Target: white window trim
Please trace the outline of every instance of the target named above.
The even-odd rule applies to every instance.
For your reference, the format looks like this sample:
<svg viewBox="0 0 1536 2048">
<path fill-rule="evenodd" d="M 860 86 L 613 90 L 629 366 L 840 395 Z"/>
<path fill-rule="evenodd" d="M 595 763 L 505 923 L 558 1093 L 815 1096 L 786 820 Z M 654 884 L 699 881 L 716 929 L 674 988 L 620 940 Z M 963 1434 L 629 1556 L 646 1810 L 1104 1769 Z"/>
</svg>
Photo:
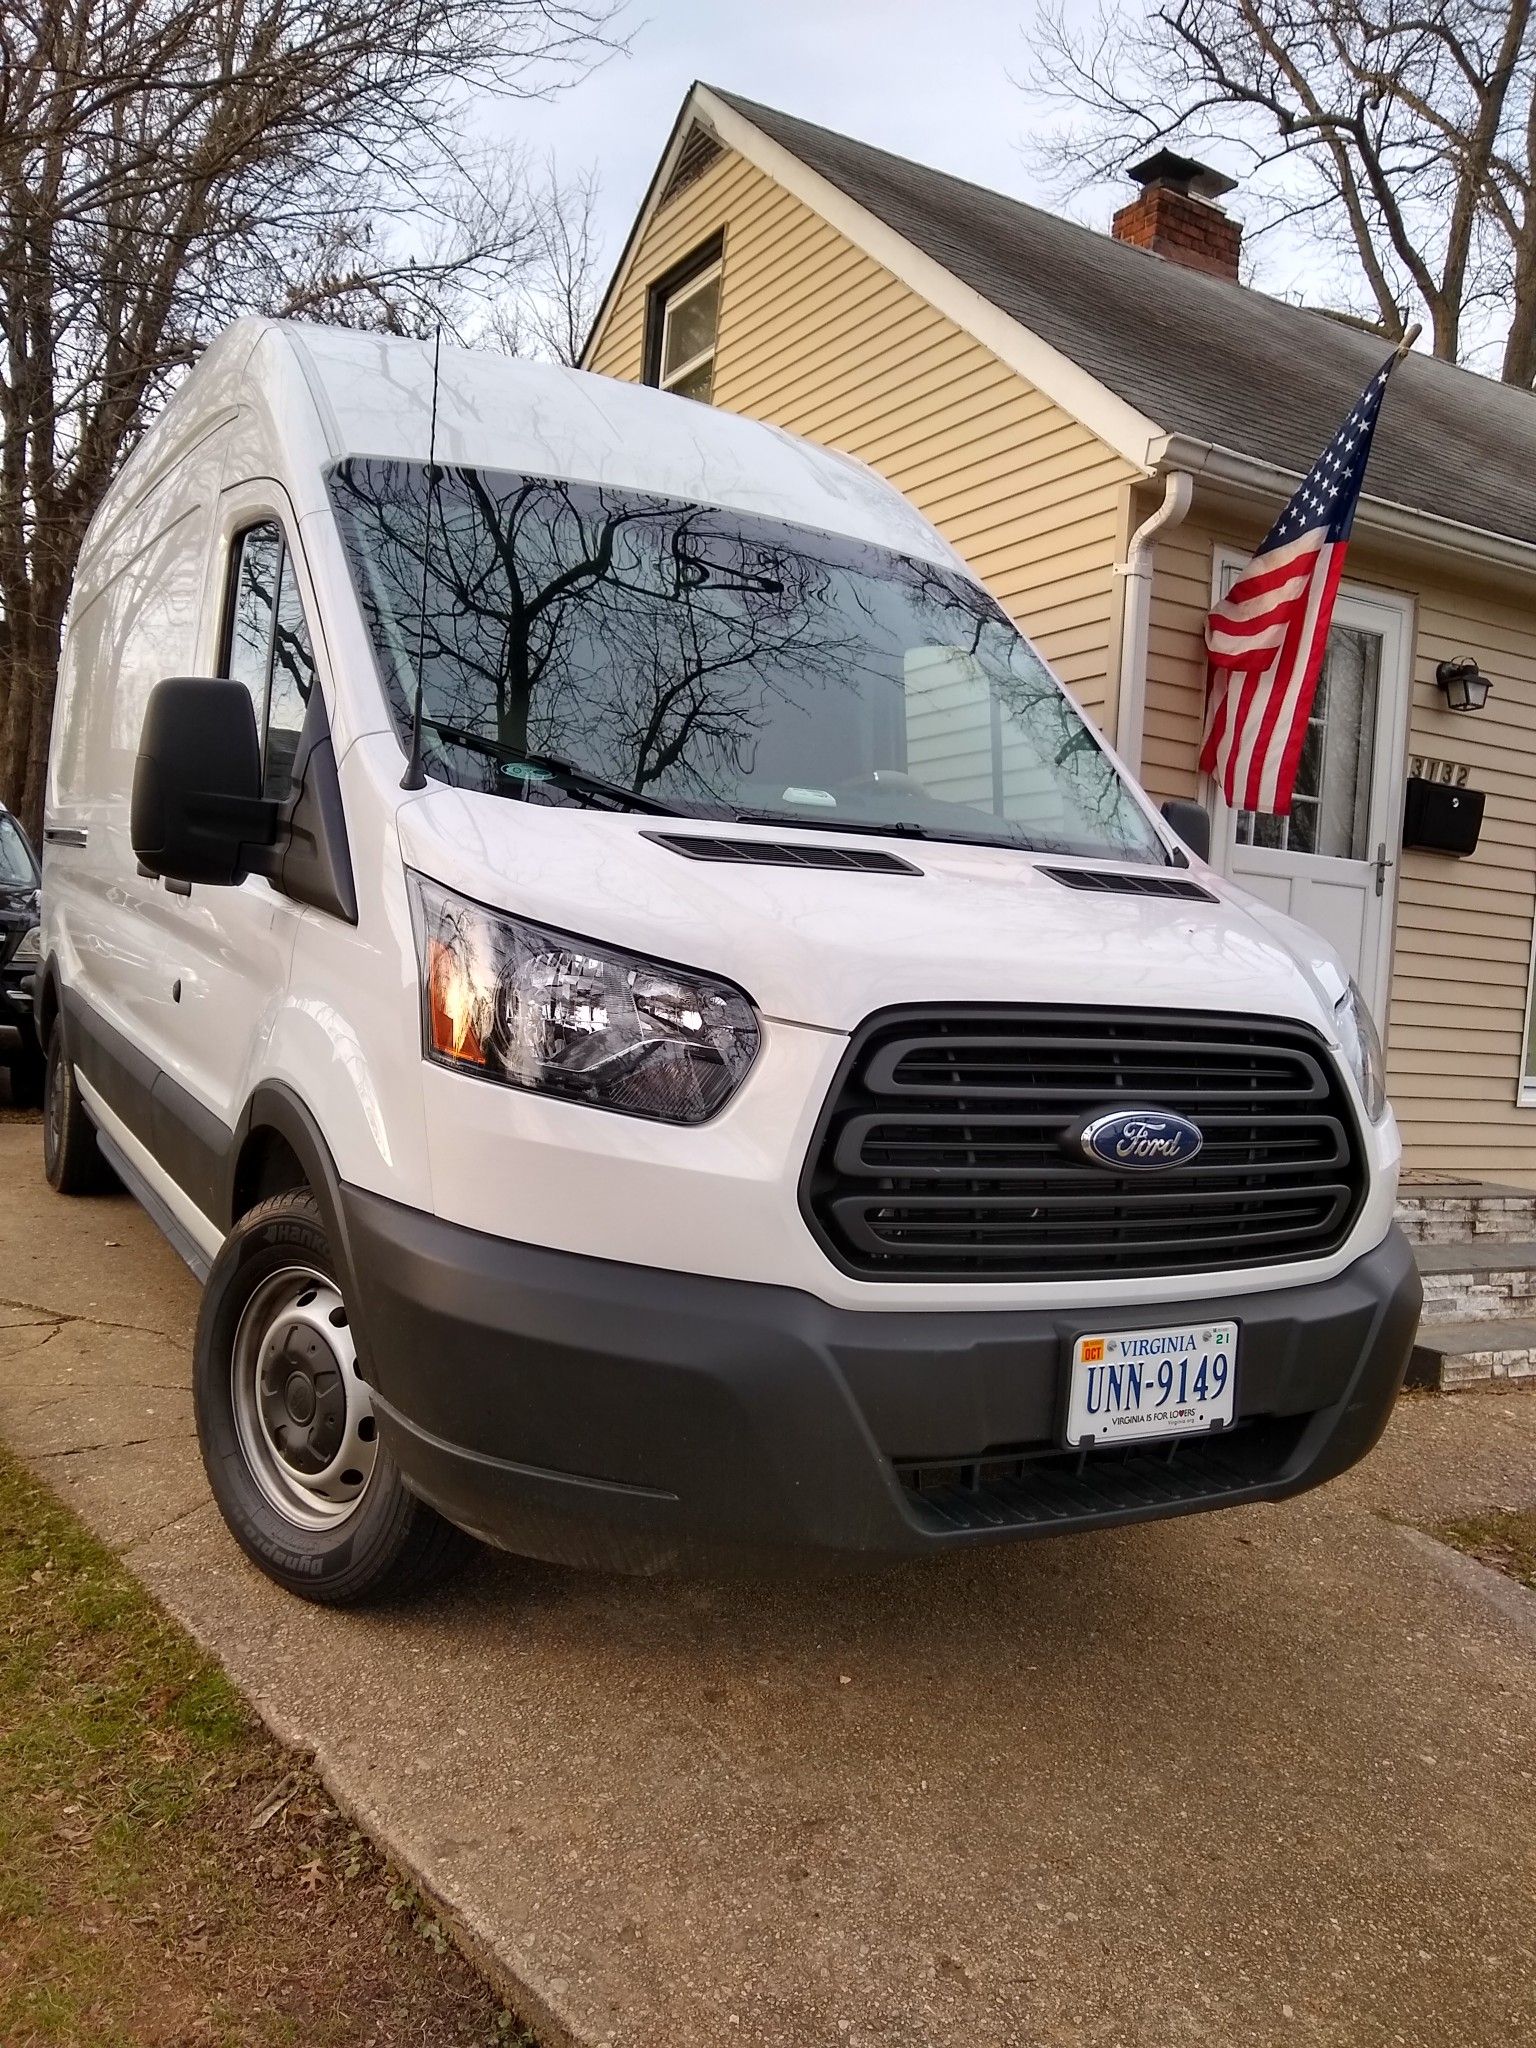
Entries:
<svg viewBox="0 0 1536 2048">
<path fill-rule="evenodd" d="M 660 357 L 663 366 L 666 360 L 668 332 L 674 312 L 707 286 L 720 280 L 723 269 L 723 259 L 717 259 L 705 269 L 665 296 L 661 311 Z M 659 388 L 669 392 L 704 365 L 712 362 L 717 352 L 719 322 L 717 309 L 715 332 L 708 348 L 668 372 L 663 368 L 659 377 Z"/>
<path fill-rule="evenodd" d="M 1526 1048 L 1530 1042 L 1530 1000 L 1532 996 L 1532 983 L 1536 983 L 1536 918 L 1532 918 L 1532 929 L 1530 933 L 1530 972 L 1526 977 L 1526 1013 L 1520 1022 L 1520 1078 L 1516 1083 L 1516 1109 L 1521 1110 L 1536 1110 L 1536 1080 L 1526 1073 Z"/>
<path fill-rule="evenodd" d="M 1533 1006 L 1536 1002 L 1536 911 L 1533 916 L 1530 965 L 1528 969 L 1526 999 L 1522 1021 L 1520 1045 L 1520 1066 L 1515 1094 L 1514 1105 L 1517 1109 L 1536 1109 L 1536 1076 L 1526 1074 L 1526 1059 L 1532 1025 Z"/>
</svg>

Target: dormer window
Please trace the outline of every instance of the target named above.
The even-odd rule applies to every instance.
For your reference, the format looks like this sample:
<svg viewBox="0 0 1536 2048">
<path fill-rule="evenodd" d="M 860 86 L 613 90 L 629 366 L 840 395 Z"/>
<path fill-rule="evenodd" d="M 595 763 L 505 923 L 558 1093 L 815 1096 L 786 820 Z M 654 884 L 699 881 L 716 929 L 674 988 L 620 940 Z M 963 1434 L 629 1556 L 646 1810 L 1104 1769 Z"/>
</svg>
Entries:
<svg viewBox="0 0 1536 2048">
<path fill-rule="evenodd" d="M 722 238 L 718 235 L 651 287 L 648 326 L 648 381 L 669 392 L 708 403 L 712 400 L 722 277 Z"/>
</svg>

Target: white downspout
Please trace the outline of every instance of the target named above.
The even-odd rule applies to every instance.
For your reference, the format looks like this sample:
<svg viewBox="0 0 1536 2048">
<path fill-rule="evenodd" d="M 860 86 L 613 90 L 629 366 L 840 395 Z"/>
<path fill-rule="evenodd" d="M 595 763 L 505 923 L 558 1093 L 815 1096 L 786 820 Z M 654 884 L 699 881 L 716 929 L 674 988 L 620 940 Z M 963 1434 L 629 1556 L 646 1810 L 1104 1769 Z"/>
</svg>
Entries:
<svg viewBox="0 0 1536 2048">
<path fill-rule="evenodd" d="M 1142 772 L 1148 648 L 1150 625 L 1154 543 L 1158 535 L 1181 524 L 1190 509 L 1194 480 L 1189 472 L 1175 469 L 1166 476 L 1163 502 L 1133 533 L 1124 562 L 1115 571 L 1126 579 L 1122 618 L 1115 746 L 1120 758 L 1139 781 Z"/>
</svg>

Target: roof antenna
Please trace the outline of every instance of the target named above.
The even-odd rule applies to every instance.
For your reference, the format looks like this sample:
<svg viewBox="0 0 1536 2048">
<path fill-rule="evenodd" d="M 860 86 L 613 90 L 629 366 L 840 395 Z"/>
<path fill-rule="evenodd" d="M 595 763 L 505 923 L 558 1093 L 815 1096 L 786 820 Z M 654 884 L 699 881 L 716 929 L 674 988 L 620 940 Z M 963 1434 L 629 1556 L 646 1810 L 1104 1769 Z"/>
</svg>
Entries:
<svg viewBox="0 0 1536 2048">
<path fill-rule="evenodd" d="M 400 785 L 403 790 L 416 791 L 425 788 L 427 783 L 422 761 L 424 702 L 424 668 L 427 606 L 433 517 L 437 502 L 439 476 L 435 460 L 442 325 L 440 320 L 435 328 L 429 440 L 427 517 L 423 551 L 416 656 L 416 684 L 408 760 Z"/>
</svg>

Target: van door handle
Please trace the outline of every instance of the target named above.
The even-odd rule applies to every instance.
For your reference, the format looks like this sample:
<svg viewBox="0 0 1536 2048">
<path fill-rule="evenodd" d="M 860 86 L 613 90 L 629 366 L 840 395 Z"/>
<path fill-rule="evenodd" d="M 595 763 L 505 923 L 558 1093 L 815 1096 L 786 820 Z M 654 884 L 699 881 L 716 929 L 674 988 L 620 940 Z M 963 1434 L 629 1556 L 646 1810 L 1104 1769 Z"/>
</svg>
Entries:
<svg viewBox="0 0 1536 2048">
<path fill-rule="evenodd" d="M 65 845 L 75 847 L 85 847 L 88 842 L 88 835 L 85 829 L 45 826 L 43 836 L 46 844 Z"/>
</svg>

